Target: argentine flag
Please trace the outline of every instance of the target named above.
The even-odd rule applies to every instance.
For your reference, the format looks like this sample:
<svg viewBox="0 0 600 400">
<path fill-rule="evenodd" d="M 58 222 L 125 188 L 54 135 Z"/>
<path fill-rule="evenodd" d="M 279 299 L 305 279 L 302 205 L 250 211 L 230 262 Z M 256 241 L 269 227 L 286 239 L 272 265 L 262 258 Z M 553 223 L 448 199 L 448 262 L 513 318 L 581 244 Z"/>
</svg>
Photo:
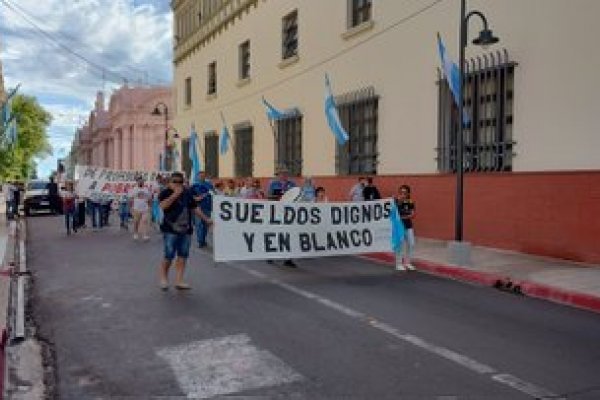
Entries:
<svg viewBox="0 0 600 400">
<path fill-rule="evenodd" d="M 223 125 L 220 136 L 220 153 L 221 155 L 226 154 L 229 148 L 229 143 L 230 137 L 229 132 L 225 124 L 223 124 Z"/>
<path fill-rule="evenodd" d="M 262 98 L 262 102 L 266 109 L 267 116 L 269 120 L 278 120 L 283 119 L 291 115 L 291 113 L 286 111 L 281 111 L 277 109 L 272 105 L 263 97 Z"/>
<path fill-rule="evenodd" d="M 392 207 L 390 217 L 392 231 L 391 240 L 391 245 L 392 249 L 395 253 L 399 252 L 402 248 L 402 244 L 404 239 L 405 232 L 404 225 L 399 215 L 398 209 L 395 201 L 392 198 Z"/>
<path fill-rule="evenodd" d="M 223 113 L 221 111 L 221 117 L 223 125 L 220 136 L 219 149 L 220 147 L 220 154 L 223 155 L 227 153 L 229 148 L 230 135 L 227 126 Z"/>
<path fill-rule="evenodd" d="M 438 34 L 438 49 L 444 74 L 449 86 L 456 105 L 459 106 L 462 101 L 462 90 L 460 82 L 460 72 L 458 67 L 447 54 L 446 49 L 439 33 Z M 463 108 L 463 125 L 467 124 L 470 120 L 465 110 Z"/>
<path fill-rule="evenodd" d="M 325 78 L 326 89 L 324 109 L 326 117 L 328 124 L 338 143 L 338 144 L 343 145 L 348 141 L 349 136 L 344 129 L 341 124 L 332 92 L 328 76 L 326 73 Z"/>
<path fill-rule="evenodd" d="M 197 183 L 197 176 L 201 169 L 201 164 L 199 158 L 197 149 L 198 141 L 198 136 L 195 130 L 194 124 L 191 128 L 189 147 L 189 157 L 192 163 L 191 176 L 191 183 Z"/>
</svg>

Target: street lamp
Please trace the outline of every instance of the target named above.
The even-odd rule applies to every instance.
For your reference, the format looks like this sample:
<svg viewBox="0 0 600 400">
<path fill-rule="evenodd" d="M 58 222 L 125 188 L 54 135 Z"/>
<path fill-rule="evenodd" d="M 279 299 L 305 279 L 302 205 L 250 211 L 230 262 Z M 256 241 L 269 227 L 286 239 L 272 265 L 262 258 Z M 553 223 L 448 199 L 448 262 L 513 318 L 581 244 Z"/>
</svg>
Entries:
<svg viewBox="0 0 600 400">
<path fill-rule="evenodd" d="M 468 25 L 469 19 L 473 16 L 477 16 L 482 20 L 483 28 L 480 32 L 478 37 L 472 41 L 474 45 L 487 46 L 498 42 L 499 40 L 488 27 L 487 18 L 479 11 L 475 10 L 466 14 L 466 0 L 461 0 L 461 12 L 460 35 L 459 70 L 461 94 L 461 99 L 458 106 L 459 132 L 457 139 L 457 182 L 456 205 L 455 236 L 456 241 L 463 241 L 463 203 L 464 197 L 463 189 L 464 167 L 463 157 L 464 151 L 464 123 L 463 119 L 464 107 L 464 78 L 465 50 L 467 46 L 468 36 Z"/>
<path fill-rule="evenodd" d="M 487 46 L 498 42 L 499 40 L 488 27 L 488 21 L 484 14 L 479 11 L 474 10 L 466 14 L 466 0 L 461 0 L 459 41 L 460 45 L 459 54 L 459 74 L 461 93 L 461 98 L 458 105 L 458 115 L 459 125 L 457 139 L 457 174 L 456 197 L 455 224 L 455 242 L 462 242 L 463 238 L 463 208 L 464 196 L 463 189 L 464 167 L 463 163 L 464 129 L 463 113 L 464 105 L 464 78 L 465 50 L 467 46 L 468 36 L 468 25 L 469 19 L 473 16 L 478 16 L 481 20 L 483 24 L 483 30 L 481 30 L 478 37 L 472 41 L 473 44 L 481 46 Z M 469 263 L 469 257 L 458 256 L 458 259 Z M 458 246 L 462 251 L 464 254 L 465 246 Z"/>
<path fill-rule="evenodd" d="M 174 128 L 170 128 L 168 124 L 169 116 L 168 106 L 163 102 L 158 102 L 155 107 L 151 114 L 155 116 L 159 116 L 164 115 L 165 117 L 164 147 L 165 169 L 170 172 L 171 168 L 171 160 L 170 147 L 168 141 L 168 135 L 171 130 L 175 131 L 174 132 L 173 136 L 176 140 L 179 136 L 177 130 Z"/>
</svg>

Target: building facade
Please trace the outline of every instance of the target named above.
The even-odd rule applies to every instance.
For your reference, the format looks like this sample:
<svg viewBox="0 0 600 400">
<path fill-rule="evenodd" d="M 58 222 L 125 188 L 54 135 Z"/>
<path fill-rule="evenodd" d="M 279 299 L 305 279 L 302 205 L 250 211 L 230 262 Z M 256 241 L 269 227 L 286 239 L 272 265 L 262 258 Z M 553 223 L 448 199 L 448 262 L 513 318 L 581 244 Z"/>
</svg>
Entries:
<svg viewBox="0 0 600 400">
<path fill-rule="evenodd" d="M 450 57 L 458 59 L 459 1 L 427 1 L 357 0 L 335 1 L 251 0 L 173 0 L 174 24 L 174 75 L 175 127 L 185 133 L 193 124 L 198 132 L 207 171 L 214 176 L 272 176 L 277 165 L 285 165 L 297 176 L 317 176 L 334 198 L 343 199 L 357 175 L 375 175 L 385 195 L 392 195 L 400 183 L 411 182 L 419 205 L 418 230 L 422 236 L 446 239 L 453 237 L 454 194 L 453 186 L 456 163 L 457 111 L 446 82 L 441 74 L 437 34 L 441 36 Z M 465 210 L 465 238 L 479 244 L 600 263 L 600 222 L 590 222 L 586 216 L 599 212 L 600 162 L 600 138 L 594 116 L 600 112 L 600 102 L 596 99 L 600 84 L 596 76 L 600 66 L 600 54 L 594 42 L 600 31 L 594 17 L 600 14 L 600 2 L 593 0 L 506 0 L 497 2 L 470 0 L 469 7 L 483 12 L 501 42 L 487 49 L 470 44 L 482 27 L 476 17 L 469 20 L 470 38 L 466 56 L 465 108 L 468 121 L 464 128 Z M 351 139 L 339 147 L 330 131 L 324 114 L 325 76 L 330 80 L 340 117 Z M 276 108 L 293 110 L 283 120 L 269 122 L 262 101 L 263 97 Z M 232 149 L 219 155 L 217 143 L 224 124 L 232 135 Z M 559 187 L 568 186 L 572 213 L 561 213 Z"/>
<path fill-rule="evenodd" d="M 171 109 L 171 88 L 160 87 L 154 88 L 124 86 L 113 93 L 110 98 L 108 108 L 106 108 L 103 92 L 98 92 L 94 109 L 90 113 L 87 123 L 76 132 L 73 144 L 73 153 L 77 164 L 97 166 L 113 169 L 134 170 L 158 170 L 161 166 L 161 158 L 165 148 L 165 131 L 173 131 L 168 113 Z M 174 135 L 170 134 L 168 144 L 173 145 Z M 160 115 L 155 115 L 154 110 L 159 105 Z"/>
</svg>

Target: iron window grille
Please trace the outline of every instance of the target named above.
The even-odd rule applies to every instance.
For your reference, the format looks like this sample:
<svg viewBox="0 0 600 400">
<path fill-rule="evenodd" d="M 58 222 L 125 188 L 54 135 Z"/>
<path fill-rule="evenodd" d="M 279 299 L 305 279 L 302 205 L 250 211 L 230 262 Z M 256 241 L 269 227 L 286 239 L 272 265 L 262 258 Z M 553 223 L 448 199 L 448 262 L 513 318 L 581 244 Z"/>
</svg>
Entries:
<svg viewBox="0 0 600 400">
<path fill-rule="evenodd" d="M 217 91 L 217 68 L 216 60 L 208 65 L 208 75 L 207 94 L 210 95 L 215 94 Z"/>
<path fill-rule="evenodd" d="M 302 114 L 297 114 L 276 121 L 275 131 L 276 135 L 275 150 L 275 172 L 280 167 L 284 167 L 288 170 L 290 175 L 295 176 L 301 176 L 302 172 Z"/>
<path fill-rule="evenodd" d="M 372 86 L 360 90 L 336 97 L 337 107 L 342 125 L 350 137 L 344 145 L 336 145 L 336 171 L 338 175 L 377 174 L 378 154 L 378 105 L 379 97 Z"/>
<path fill-rule="evenodd" d="M 192 81 L 191 77 L 189 77 L 185 79 L 185 105 L 189 107 L 192 103 Z"/>
<path fill-rule="evenodd" d="M 250 41 L 246 41 L 239 46 L 239 75 L 240 79 L 246 79 L 250 77 Z"/>
<path fill-rule="evenodd" d="M 212 132 L 207 132 L 204 136 L 204 142 L 205 170 L 208 177 L 215 178 L 219 177 L 219 137 L 215 131 L 210 131 Z"/>
<path fill-rule="evenodd" d="M 463 128 L 463 166 L 465 172 L 512 171 L 515 142 L 513 138 L 514 71 L 517 64 L 509 60 L 508 52 L 504 50 L 470 59 L 465 65 L 464 100 L 464 109 L 468 119 Z M 438 69 L 438 129 L 437 166 L 439 172 L 456 172 L 457 134 L 459 130 L 458 111 L 447 82 Z"/>
<path fill-rule="evenodd" d="M 351 4 L 351 22 L 350 27 L 354 27 L 371 20 L 372 10 L 372 0 L 350 0 Z"/>
<path fill-rule="evenodd" d="M 283 18 L 282 37 L 282 57 L 284 60 L 292 57 L 298 55 L 298 14 L 297 9 Z"/>
<path fill-rule="evenodd" d="M 235 143 L 234 150 L 235 158 L 234 171 L 236 177 L 249 177 L 253 176 L 253 127 L 245 124 L 234 128 L 234 137 Z"/>
</svg>

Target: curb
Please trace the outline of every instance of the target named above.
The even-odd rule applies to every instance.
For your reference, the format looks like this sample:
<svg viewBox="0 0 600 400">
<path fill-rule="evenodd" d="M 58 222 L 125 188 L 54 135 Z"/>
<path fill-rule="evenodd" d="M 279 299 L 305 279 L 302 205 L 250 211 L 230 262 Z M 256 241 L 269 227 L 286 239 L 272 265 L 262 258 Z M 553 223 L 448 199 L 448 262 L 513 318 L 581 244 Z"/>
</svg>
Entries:
<svg viewBox="0 0 600 400">
<path fill-rule="evenodd" d="M 473 283 L 485 286 L 500 287 L 511 287 L 517 290 L 515 293 L 523 294 L 528 296 L 578 308 L 593 312 L 600 313 L 600 297 L 590 295 L 524 280 L 513 280 L 509 277 L 493 273 L 472 270 L 460 267 L 446 265 L 420 259 L 414 259 L 413 263 L 420 271 L 447 278 L 464 282 Z M 361 256 L 361 257 L 382 262 L 387 265 L 395 265 L 395 255 L 392 253 L 371 253 Z"/>
</svg>

